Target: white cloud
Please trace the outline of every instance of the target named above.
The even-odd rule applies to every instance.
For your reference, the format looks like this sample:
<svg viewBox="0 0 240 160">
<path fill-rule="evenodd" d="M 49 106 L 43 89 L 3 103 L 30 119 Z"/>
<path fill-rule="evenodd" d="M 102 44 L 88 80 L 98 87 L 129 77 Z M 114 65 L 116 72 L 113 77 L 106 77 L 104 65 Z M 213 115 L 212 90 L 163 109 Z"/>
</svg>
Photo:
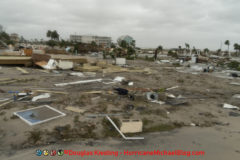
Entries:
<svg viewBox="0 0 240 160">
<path fill-rule="evenodd" d="M 56 29 L 64 39 L 68 38 L 70 34 L 76 33 L 81 34 L 91 34 L 111 36 L 115 41 L 119 35 L 127 34 L 132 35 L 136 40 L 138 46 L 145 47 L 155 47 L 160 44 L 168 48 L 183 45 L 186 41 L 197 48 L 210 48 L 215 50 L 219 48 L 220 42 L 229 39 L 232 43 L 236 42 L 240 43 L 240 29 L 239 12 L 240 2 L 236 0 L 229 0 L 227 1 L 221 0 L 145 0 L 0 0 L 0 23 L 7 28 L 7 32 L 16 32 L 29 39 L 34 38 L 45 38 L 47 29 Z"/>
</svg>

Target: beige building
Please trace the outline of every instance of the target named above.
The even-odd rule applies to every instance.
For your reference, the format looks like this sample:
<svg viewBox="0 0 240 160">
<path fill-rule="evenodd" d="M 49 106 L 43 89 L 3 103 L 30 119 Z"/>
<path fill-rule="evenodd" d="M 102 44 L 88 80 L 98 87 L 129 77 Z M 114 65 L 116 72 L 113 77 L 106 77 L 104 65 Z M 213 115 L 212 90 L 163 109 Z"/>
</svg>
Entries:
<svg viewBox="0 0 240 160">
<path fill-rule="evenodd" d="M 19 42 L 20 38 L 19 40 L 19 37 L 17 33 L 13 33 L 11 34 L 10 35 L 10 39 L 15 42 Z"/>
<path fill-rule="evenodd" d="M 111 37 L 94 36 L 82 35 L 70 35 L 70 41 L 85 43 L 89 44 L 93 42 L 94 42 L 98 45 L 101 45 L 105 47 L 110 47 L 111 45 Z"/>
</svg>

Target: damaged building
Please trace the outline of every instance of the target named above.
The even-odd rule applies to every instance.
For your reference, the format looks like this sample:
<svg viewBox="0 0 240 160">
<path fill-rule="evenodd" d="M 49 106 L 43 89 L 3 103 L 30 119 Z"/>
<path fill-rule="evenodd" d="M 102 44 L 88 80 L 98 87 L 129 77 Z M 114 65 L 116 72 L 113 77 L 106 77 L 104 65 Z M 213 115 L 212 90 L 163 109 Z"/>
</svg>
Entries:
<svg viewBox="0 0 240 160">
<path fill-rule="evenodd" d="M 108 48 L 111 46 L 111 37 L 102 36 L 98 36 L 84 35 L 70 35 L 70 41 L 82 43 L 91 44 L 93 42 L 94 42 L 98 45 Z"/>
</svg>

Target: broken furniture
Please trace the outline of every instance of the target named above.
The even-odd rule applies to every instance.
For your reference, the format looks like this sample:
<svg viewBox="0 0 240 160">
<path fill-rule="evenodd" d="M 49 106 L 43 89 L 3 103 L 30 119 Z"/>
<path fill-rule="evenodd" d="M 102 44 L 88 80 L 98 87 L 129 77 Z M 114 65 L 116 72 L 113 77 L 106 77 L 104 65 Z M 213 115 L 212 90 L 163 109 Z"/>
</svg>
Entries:
<svg viewBox="0 0 240 160">
<path fill-rule="evenodd" d="M 62 55 L 57 55 L 39 54 L 33 54 L 32 57 L 32 59 L 35 65 L 39 66 L 45 69 L 64 69 L 71 69 L 73 68 L 75 63 L 78 64 L 80 64 L 87 63 L 87 59 L 80 56 Z"/>
</svg>

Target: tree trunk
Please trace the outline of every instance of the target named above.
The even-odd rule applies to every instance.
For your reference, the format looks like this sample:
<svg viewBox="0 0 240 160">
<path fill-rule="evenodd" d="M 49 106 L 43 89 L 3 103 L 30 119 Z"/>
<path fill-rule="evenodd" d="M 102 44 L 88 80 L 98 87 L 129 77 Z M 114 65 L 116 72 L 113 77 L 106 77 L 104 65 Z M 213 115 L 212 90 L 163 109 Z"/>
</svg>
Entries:
<svg viewBox="0 0 240 160">
<path fill-rule="evenodd" d="M 228 47 L 228 54 L 230 58 L 231 56 L 231 55 L 229 51 L 229 44 Z"/>
</svg>

